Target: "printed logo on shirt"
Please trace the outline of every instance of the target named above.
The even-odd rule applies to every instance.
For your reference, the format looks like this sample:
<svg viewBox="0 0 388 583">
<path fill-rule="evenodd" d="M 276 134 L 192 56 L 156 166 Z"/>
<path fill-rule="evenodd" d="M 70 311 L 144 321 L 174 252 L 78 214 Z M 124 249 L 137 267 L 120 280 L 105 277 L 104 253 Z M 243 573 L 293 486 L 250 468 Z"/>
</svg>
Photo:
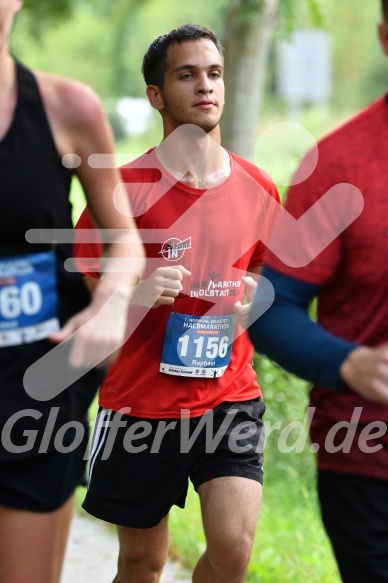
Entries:
<svg viewBox="0 0 388 583">
<path fill-rule="evenodd" d="M 211 272 L 208 272 L 209 278 L 201 281 L 192 281 L 190 284 L 190 297 L 214 297 L 237 296 L 241 294 L 241 280 L 218 280 L 222 273 L 218 273 L 215 269 Z"/>
<path fill-rule="evenodd" d="M 191 237 L 189 237 L 184 240 L 182 240 L 175 238 L 171 238 L 167 240 L 163 243 L 162 248 L 158 253 L 162 255 L 166 260 L 171 261 L 177 261 L 181 259 L 184 255 L 186 250 L 191 248 Z"/>
</svg>

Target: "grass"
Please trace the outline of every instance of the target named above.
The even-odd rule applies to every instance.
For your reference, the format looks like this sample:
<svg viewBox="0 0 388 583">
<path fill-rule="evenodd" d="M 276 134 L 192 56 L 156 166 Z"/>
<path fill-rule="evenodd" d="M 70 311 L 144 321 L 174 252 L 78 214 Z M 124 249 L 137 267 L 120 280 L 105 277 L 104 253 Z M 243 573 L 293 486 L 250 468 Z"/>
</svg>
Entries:
<svg viewBox="0 0 388 583">
<path fill-rule="evenodd" d="M 291 582 L 296 583 L 335 583 L 340 581 L 328 542 L 323 532 L 317 512 L 316 502 L 313 494 L 305 491 L 297 477 L 283 481 L 265 485 L 263 502 L 254 546 L 246 582 L 275 583 Z M 192 568 L 205 547 L 201 524 L 198 499 L 194 491 L 190 488 L 186 509 L 182 511 L 174 508 L 170 513 L 171 555 Z M 297 500 L 291 491 L 295 488 L 300 494 Z"/>
</svg>

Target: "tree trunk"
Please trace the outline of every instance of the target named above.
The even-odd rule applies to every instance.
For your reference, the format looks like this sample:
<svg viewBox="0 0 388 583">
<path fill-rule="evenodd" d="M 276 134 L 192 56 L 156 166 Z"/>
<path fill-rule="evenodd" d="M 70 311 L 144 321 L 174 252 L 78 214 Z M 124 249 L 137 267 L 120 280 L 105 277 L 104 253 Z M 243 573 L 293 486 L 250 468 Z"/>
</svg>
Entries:
<svg viewBox="0 0 388 583">
<path fill-rule="evenodd" d="M 259 113 L 265 88 L 266 75 L 270 48 L 277 19 L 278 0 L 235 0 L 226 14 L 224 33 L 225 61 L 225 80 L 226 98 L 223 116 L 221 122 L 222 144 L 235 153 L 249 160 L 253 159 Z"/>
</svg>

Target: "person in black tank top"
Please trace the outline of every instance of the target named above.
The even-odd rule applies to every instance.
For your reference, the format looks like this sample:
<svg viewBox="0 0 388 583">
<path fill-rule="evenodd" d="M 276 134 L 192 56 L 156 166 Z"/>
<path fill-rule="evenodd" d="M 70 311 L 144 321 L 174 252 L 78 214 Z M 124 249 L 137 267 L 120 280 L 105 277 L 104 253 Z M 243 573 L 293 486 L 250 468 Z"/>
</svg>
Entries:
<svg viewBox="0 0 388 583">
<path fill-rule="evenodd" d="M 125 193 L 116 170 L 92 168 L 88 163 L 89 156 L 96 153 L 112 154 L 114 150 L 112 136 L 98 99 L 90 89 L 73 81 L 41 73 L 33 73 L 9 55 L 8 39 L 16 12 L 21 8 L 22 0 L 4 0 L 0 6 L 0 365 L 0 582 L 58 583 L 59 579 L 76 486 L 83 482 L 88 435 L 87 410 L 103 376 L 102 369 L 95 366 L 112 362 L 114 353 L 124 343 L 126 315 L 133 283 L 137 282 L 143 268 L 143 248 L 133 222 Z M 91 300 L 82 278 L 72 267 L 72 224 L 69 197 L 71 174 L 66 165 L 74 167 L 82 185 L 95 222 L 101 229 L 116 229 L 107 248 L 107 272 L 97 287 Z M 118 257 L 127 257 L 128 273 L 113 272 L 110 268 Z M 113 191 L 117 208 L 113 203 Z"/>
</svg>

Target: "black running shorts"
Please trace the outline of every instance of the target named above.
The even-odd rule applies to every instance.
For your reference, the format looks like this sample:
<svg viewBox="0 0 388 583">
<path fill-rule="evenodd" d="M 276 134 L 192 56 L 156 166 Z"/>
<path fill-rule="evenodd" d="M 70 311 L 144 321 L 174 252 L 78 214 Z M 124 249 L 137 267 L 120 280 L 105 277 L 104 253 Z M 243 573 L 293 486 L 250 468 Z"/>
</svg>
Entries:
<svg viewBox="0 0 388 583">
<path fill-rule="evenodd" d="M 87 414 L 88 408 L 104 375 L 103 371 L 93 370 L 89 372 L 60 394 L 48 401 L 38 401 L 28 395 L 23 387 L 23 374 L 27 367 L 41 357 L 44 352 L 41 341 L 21 347 L 1 348 L 3 360 L 7 360 L 4 355 L 8 355 L 8 367 L 2 370 L 2 379 L 0 383 L 0 395 L 2 402 L 0 413 L 0 505 L 18 509 L 36 512 L 51 512 L 61 507 L 72 494 L 76 486 L 85 482 L 86 461 L 88 457 L 89 425 Z"/>
<path fill-rule="evenodd" d="M 88 491 L 83 506 L 90 514 L 113 524 L 137 528 L 149 528 L 157 525 L 174 505 L 184 508 L 189 478 L 196 489 L 203 483 L 218 477 L 239 476 L 263 482 L 263 451 L 264 431 L 262 419 L 265 408 L 261 398 L 242 402 L 224 402 L 201 417 L 186 419 L 142 419 L 101 408 L 97 419 L 90 463 L 90 471 Z"/>
</svg>

